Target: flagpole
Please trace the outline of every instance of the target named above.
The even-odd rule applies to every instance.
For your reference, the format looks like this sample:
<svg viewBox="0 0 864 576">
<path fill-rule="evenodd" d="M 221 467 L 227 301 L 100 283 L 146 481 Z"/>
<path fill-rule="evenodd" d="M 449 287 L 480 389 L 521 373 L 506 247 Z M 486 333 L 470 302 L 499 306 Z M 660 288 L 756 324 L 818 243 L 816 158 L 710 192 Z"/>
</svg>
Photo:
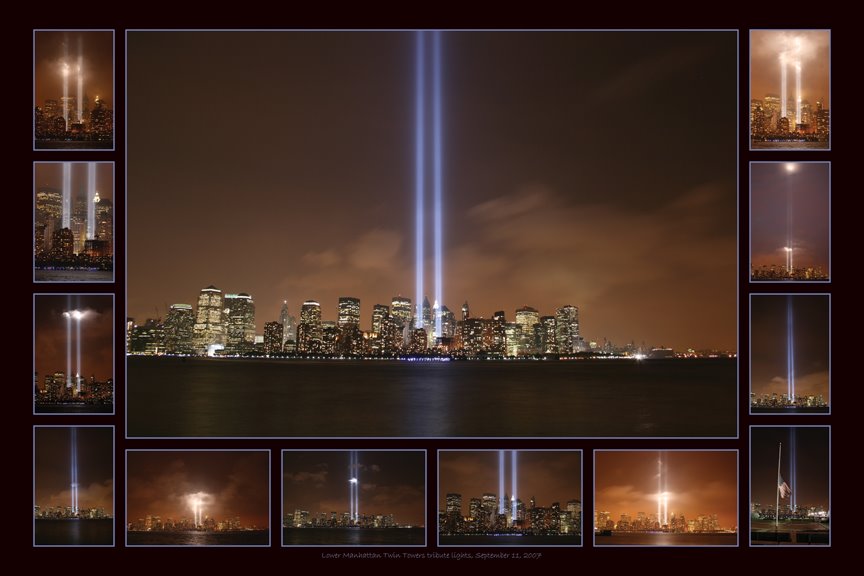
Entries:
<svg viewBox="0 0 864 576">
<path fill-rule="evenodd" d="M 775 484 L 777 484 L 776 491 L 775 518 L 775 533 L 778 529 L 779 517 L 779 508 L 780 486 L 779 482 L 780 476 L 781 457 L 782 451 L 782 442 L 780 442 L 778 448 L 778 468 L 777 479 Z"/>
</svg>

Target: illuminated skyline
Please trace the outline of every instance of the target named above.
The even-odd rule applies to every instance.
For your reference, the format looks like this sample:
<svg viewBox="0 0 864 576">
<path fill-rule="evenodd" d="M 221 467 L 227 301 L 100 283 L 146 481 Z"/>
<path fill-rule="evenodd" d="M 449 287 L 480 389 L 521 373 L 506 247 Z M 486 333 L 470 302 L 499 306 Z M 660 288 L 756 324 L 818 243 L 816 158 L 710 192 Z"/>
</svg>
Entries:
<svg viewBox="0 0 864 576">
<path fill-rule="evenodd" d="M 830 32 L 826 30 L 750 30 L 750 87 L 751 98 L 761 99 L 768 94 L 781 95 L 782 77 L 781 55 L 787 54 L 786 78 L 787 82 L 787 112 L 794 112 L 796 96 L 795 62 L 800 62 L 801 70 L 801 90 L 802 100 L 807 100 L 814 108 L 818 100 L 824 102 L 826 108 L 830 108 L 829 77 L 830 66 L 829 57 Z"/>
<path fill-rule="evenodd" d="M 501 450 L 464 451 L 440 450 L 438 461 L 438 510 L 444 510 L 448 493 L 462 494 L 462 515 L 468 515 L 469 498 L 489 493 L 495 494 L 500 502 L 505 493 L 510 497 L 515 483 L 518 497 L 524 506 L 528 506 L 532 497 L 536 498 L 537 505 L 547 507 L 556 501 L 564 508 L 569 500 L 582 500 L 581 478 L 582 462 L 582 451 L 518 450 L 517 468 L 510 466 L 513 450 L 502 451 L 505 457 L 502 478 Z"/>
<path fill-rule="evenodd" d="M 356 473 L 348 478 L 352 467 L 350 451 L 283 451 L 283 499 L 282 514 L 291 516 L 297 510 L 307 511 L 311 518 L 323 513 L 329 516 L 334 511 L 340 516 L 353 510 L 351 497 L 356 492 L 359 516 L 392 515 L 399 525 L 423 526 L 425 522 L 426 486 L 425 451 L 387 451 L 364 450 L 356 451 L 357 459 L 353 467 Z M 357 478 L 356 488 L 349 488 L 350 478 Z"/>
<path fill-rule="evenodd" d="M 595 454 L 595 485 L 594 510 L 609 512 L 611 519 L 617 522 L 621 514 L 635 515 L 639 512 L 655 515 L 658 511 L 658 496 L 665 494 L 663 511 L 667 516 L 683 514 L 688 521 L 703 515 L 716 514 L 721 528 L 730 529 L 738 525 L 737 511 L 738 479 L 737 452 L 732 450 L 708 451 L 613 451 L 597 450 Z M 658 463 L 662 453 L 663 464 L 663 492 L 659 491 Z"/>
<path fill-rule="evenodd" d="M 176 521 L 198 517 L 207 516 L 218 520 L 239 517 L 241 525 L 270 528 L 269 485 L 269 452 L 260 450 L 222 451 L 186 450 L 166 451 L 128 450 L 127 455 L 126 508 L 127 522 L 134 522 L 149 515 Z M 197 498 L 198 506 L 193 508 L 191 497 Z"/>
<path fill-rule="evenodd" d="M 113 341 L 114 301 L 112 294 L 35 294 L 34 299 L 34 363 L 40 389 L 44 384 L 44 376 L 58 372 L 69 374 L 69 367 L 74 374 L 81 366 L 81 376 L 88 379 L 92 376 L 102 382 L 113 378 L 114 355 Z M 75 310 L 81 312 L 81 317 L 73 322 L 76 326 L 74 331 L 70 333 L 71 324 L 69 318 L 64 317 L 64 313 Z M 80 340 L 76 337 L 80 327 Z"/>
<path fill-rule="evenodd" d="M 818 268 L 829 275 L 830 221 L 830 204 L 829 189 L 830 165 L 826 162 L 765 163 L 756 161 L 750 165 L 750 232 L 751 266 L 755 268 L 786 265 L 786 247 L 792 247 L 795 269 Z"/>
<path fill-rule="evenodd" d="M 736 47 L 735 33 L 443 33 L 441 63 L 444 273 L 443 304 L 456 311 L 467 298 L 476 317 L 527 305 L 550 311 L 567 302 L 592 312 L 582 320 L 598 339 L 648 341 L 672 347 L 734 349 L 736 338 L 736 199 L 735 195 Z M 349 293 L 362 301 L 361 327 L 368 328 L 373 305 L 414 291 L 415 46 L 415 33 L 211 33 L 133 32 L 128 35 L 129 233 L 128 314 L 136 318 L 153 317 L 154 305 L 184 303 L 206 284 L 251 294 L 259 304 L 255 330 L 262 334 L 264 321 L 277 319 L 285 299 L 293 311 L 308 297 L 321 301 L 324 318 L 334 317 L 337 299 Z M 206 88 L 225 79 L 263 107 L 260 114 L 222 121 L 235 104 L 236 91 Z M 278 242 L 280 266 L 263 266 L 249 255 Z M 706 67 L 714 71 L 689 99 L 677 98 Z M 657 116 L 656 108 L 675 100 L 675 114 Z M 668 170 L 666 150 L 683 156 Z M 215 258 L 201 258 L 201 241 L 210 247 Z M 626 132 L 629 152 L 622 157 L 621 132 Z M 428 258 L 423 269 L 429 279 L 435 264 Z M 153 280 L 171 269 L 171 283 Z M 207 218 L 187 218 L 205 206 Z"/>
<path fill-rule="evenodd" d="M 76 453 L 77 466 L 73 466 L 72 427 L 36 426 L 34 432 L 34 503 L 43 512 L 55 507 L 65 509 L 77 502 L 78 510 L 82 512 L 92 509 L 103 509 L 107 515 L 114 515 L 114 458 L 113 427 L 85 426 L 73 427 L 77 436 Z M 76 488 L 71 487 L 74 481 Z"/>
<path fill-rule="evenodd" d="M 788 396 L 790 375 L 794 378 L 795 396 L 821 395 L 830 405 L 830 305 L 829 296 L 824 294 L 769 295 L 755 294 L 751 296 L 750 317 L 750 391 L 759 395 L 775 393 Z"/>
<path fill-rule="evenodd" d="M 782 442 L 783 446 L 780 473 L 790 486 L 797 506 L 805 508 L 821 507 L 829 511 L 830 479 L 830 431 L 828 426 L 780 426 L 776 427 L 752 426 L 750 430 L 751 461 L 750 466 L 750 502 L 760 504 L 763 509 L 775 505 L 777 488 L 778 445 Z M 791 498 L 780 500 L 781 507 L 790 504 Z M 793 437 L 791 429 L 795 431 Z"/>
</svg>

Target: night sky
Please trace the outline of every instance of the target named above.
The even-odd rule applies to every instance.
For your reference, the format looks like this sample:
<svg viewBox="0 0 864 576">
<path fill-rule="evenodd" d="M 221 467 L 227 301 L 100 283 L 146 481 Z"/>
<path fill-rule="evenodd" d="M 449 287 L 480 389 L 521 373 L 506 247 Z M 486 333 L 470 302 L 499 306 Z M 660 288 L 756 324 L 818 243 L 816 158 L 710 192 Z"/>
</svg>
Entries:
<svg viewBox="0 0 864 576">
<path fill-rule="evenodd" d="M 829 506 L 829 478 L 830 474 L 829 457 L 829 429 L 826 425 L 818 427 L 796 427 L 795 434 L 796 471 L 793 475 L 790 470 L 790 458 L 791 436 L 790 427 L 751 427 L 751 478 L 750 482 L 751 502 L 757 502 L 766 507 L 776 503 L 778 452 L 779 444 L 783 444 L 780 469 L 782 477 L 792 489 L 795 495 L 797 505 L 802 507 L 821 506 L 827 510 Z"/>
<path fill-rule="evenodd" d="M 751 183 L 750 205 L 751 231 L 751 264 L 756 267 L 775 265 L 782 267 L 786 265 L 787 226 L 788 222 L 787 209 L 791 206 L 791 229 L 793 253 L 793 264 L 794 268 L 819 267 L 825 272 L 829 272 L 829 167 L 828 162 L 764 163 L 757 162 L 750 165 Z"/>
<path fill-rule="evenodd" d="M 187 505 L 186 495 L 204 493 L 203 514 L 218 521 L 239 516 L 242 526 L 264 528 L 270 527 L 269 486 L 269 453 L 265 451 L 127 451 L 127 520 L 132 521 L 151 515 L 178 520 L 193 517 L 193 510 Z"/>
<path fill-rule="evenodd" d="M 35 167 L 35 175 L 34 179 L 35 189 L 47 187 L 62 191 L 62 180 L 63 162 L 36 162 Z M 114 164 L 109 162 L 96 162 L 96 189 L 101 199 L 113 200 L 114 184 Z M 85 201 L 88 184 L 88 167 L 86 162 L 71 162 L 71 184 L 74 211 L 74 200 L 80 197 Z"/>
<path fill-rule="evenodd" d="M 78 427 L 77 437 L 78 445 L 78 500 L 80 509 L 101 508 L 108 514 L 114 514 L 114 500 L 113 429 L 109 427 Z M 35 493 L 35 504 L 44 509 L 57 506 L 71 506 L 71 474 L 70 470 L 71 448 L 70 428 L 36 426 L 35 431 L 35 455 L 34 459 Z"/>
<path fill-rule="evenodd" d="M 663 458 L 666 468 L 666 491 L 670 493 L 668 508 L 670 514 L 683 513 L 687 522 L 701 515 L 716 514 L 721 528 L 732 528 L 738 525 L 737 508 L 738 480 L 737 461 L 737 451 L 663 451 Z M 623 512 L 635 518 L 638 512 L 657 513 L 658 479 L 658 451 L 595 451 L 595 510 L 610 512 L 613 520 L 617 522 Z"/>
<path fill-rule="evenodd" d="M 542 451 L 518 450 L 517 497 L 527 506 L 533 495 L 538 507 L 548 507 L 556 501 L 565 509 L 568 500 L 582 500 L 582 451 Z M 438 508 L 444 510 L 448 493 L 458 493 L 462 495 L 462 513 L 467 516 L 471 497 L 481 498 L 484 493 L 495 493 L 499 498 L 499 451 L 439 451 L 439 481 Z M 511 450 L 505 453 L 505 491 L 512 496 L 511 477 Z"/>
<path fill-rule="evenodd" d="M 426 482 L 424 451 L 359 451 L 360 472 L 357 477 L 359 481 L 359 510 L 361 515 L 393 514 L 395 521 L 401 525 L 425 526 Z M 349 511 L 349 451 L 285 451 L 283 455 L 283 514 L 292 515 L 296 509 L 308 511 L 311 516 L 317 516 L 320 512 L 341 514 Z"/>
<path fill-rule="evenodd" d="M 786 394 L 788 377 L 787 370 L 788 345 L 787 334 L 787 295 L 752 295 L 751 300 L 751 391 L 759 394 L 776 392 L 780 394 Z M 822 394 L 829 403 L 829 360 L 830 354 L 829 339 L 830 335 L 829 300 L 828 295 L 794 295 L 793 300 L 794 354 L 795 366 L 795 387 L 796 395 Z"/>
<path fill-rule="evenodd" d="M 781 53 L 794 47 L 797 38 L 801 41 L 801 64 L 802 100 L 808 100 L 813 110 L 820 99 L 830 110 L 829 77 L 829 48 L 830 33 L 826 30 L 753 30 L 750 34 L 751 49 L 750 64 L 751 98 L 762 99 L 767 94 L 781 95 L 781 67 L 779 57 Z M 795 92 L 795 73 L 793 65 L 787 65 L 787 102 L 794 106 Z"/>
<path fill-rule="evenodd" d="M 518 306 L 529 305 L 548 315 L 566 303 L 578 306 L 584 336 L 686 348 L 736 348 L 736 210 L 737 40 L 735 32 L 447 32 L 442 34 L 444 265 L 444 304 L 456 312 L 467 299 L 476 317 L 504 309 L 511 322 Z M 305 298 L 320 301 L 324 320 L 335 320 L 338 296 L 361 298 L 361 328 L 369 329 L 373 303 L 388 304 L 397 293 L 414 298 L 415 38 L 414 32 L 130 32 L 128 36 L 128 313 L 140 323 L 174 303 L 195 303 L 200 289 L 212 284 L 226 292 L 249 292 L 255 300 L 258 332 L 266 321 L 277 319 L 283 299 L 296 317 Z M 433 300 L 431 177 L 427 187 L 426 292 Z"/>
<path fill-rule="evenodd" d="M 38 375 L 40 389 L 44 383 L 44 375 L 59 372 L 66 372 L 67 360 L 67 319 L 62 316 L 63 312 L 70 310 L 79 310 L 86 313 L 80 321 L 81 329 L 81 374 L 88 379 L 92 376 L 103 382 L 113 377 L 113 332 L 114 308 L 113 295 L 70 295 L 36 294 L 35 298 L 34 315 L 35 336 L 34 343 L 35 369 Z M 76 328 L 73 319 L 72 332 L 72 371 L 76 371 Z"/>
<path fill-rule="evenodd" d="M 91 110 L 96 96 L 105 102 L 110 108 L 114 109 L 113 80 L 114 35 L 112 31 L 35 31 L 35 106 L 43 106 L 46 99 L 55 99 L 59 102 L 63 95 L 63 84 L 62 67 L 64 55 L 68 53 L 68 61 L 71 70 L 68 83 L 69 95 L 77 97 L 77 81 L 78 43 L 80 37 L 84 63 L 84 94 L 88 98 Z"/>
</svg>

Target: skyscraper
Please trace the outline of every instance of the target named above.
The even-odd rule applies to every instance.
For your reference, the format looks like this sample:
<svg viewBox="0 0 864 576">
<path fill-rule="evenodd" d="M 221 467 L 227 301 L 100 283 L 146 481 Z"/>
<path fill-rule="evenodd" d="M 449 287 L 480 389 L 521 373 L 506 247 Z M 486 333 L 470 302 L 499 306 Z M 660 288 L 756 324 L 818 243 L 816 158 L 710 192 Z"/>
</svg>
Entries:
<svg viewBox="0 0 864 576">
<path fill-rule="evenodd" d="M 298 351 L 304 353 L 315 352 L 319 352 L 321 348 L 323 336 L 323 330 L 321 320 L 321 312 L 320 305 L 317 301 L 311 300 L 307 300 L 301 305 L 300 322 L 298 327 L 297 340 L 297 347 Z"/>
<path fill-rule="evenodd" d="M 280 323 L 282 327 L 282 335 L 281 346 L 284 351 L 286 342 L 296 342 L 296 320 L 289 312 L 287 301 L 286 299 L 283 303 L 280 313 Z"/>
<path fill-rule="evenodd" d="M 223 296 L 221 290 L 212 285 L 202 289 L 199 295 L 194 329 L 194 340 L 196 352 L 200 354 L 211 354 L 217 349 L 225 348 L 225 331 L 223 317 Z"/>
<path fill-rule="evenodd" d="M 538 347 L 540 352 L 544 354 L 554 354 L 558 352 L 558 348 L 556 340 L 556 320 L 554 316 L 544 316 L 540 318 L 540 337 L 538 340 Z"/>
<path fill-rule="evenodd" d="M 389 306 L 381 304 L 375 304 L 373 307 L 371 329 L 372 333 L 376 336 L 380 336 L 382 332 L 384 320 L 389 316 Z"/>
<path fill-rule="evenodd" d="M 350 324 L 359 325 L 360 321 L 360 301 L 358 298 L 350 297 L 340 297 L 338 301 L 338 311 L 337 324 L 340 328 Z"/>
<path fill-rule="evenodd" d="M 253 349 L 255 338 L 255 308 L 253 299 L 249 294 L 240 293 L 238 294 L 226 294 L 224 298 L 224 317 L 226 337 L 225 342 L 225 352 L 231 354 L 241 354 L 249 352 Z"/>
<path fill-rule="evenodd" d="M 577 352 L 580 348 L 579 344 L 580 336 L 579 331 L 578 308 L 571 305 L 566 305 L 557 309 L 555 314 L 556 330 L 556 340 L 559 354 L 569 354 Z"/>
<path fill-rule="evenodd" d="M 272 321 L 264 324 L 264 350 L 265 354 L 270 354 L 282 352 L 283 348 L 283 327 L 280 322 Z"/>
<path fill-rule="evenodd" d="M 515 314 L 516 322 L 521 328 L 521 337 L 519 351 L 520 355 L 527 354 L 532 354 L 536 352 L 536 347 L 534 341 L 534 326 L 539 323 L 539 314 L 537 310 L 529 306 L 525 306 L 517 309 Z"/>
<path fill-rule="evenodd" d="M 167 354 L 192 354 L 194 351 L 193 338 L 195 319 L 195 315 L 191 305 L 179 303 L 171 305 L 164 324 L 165 346 Z"/>
</svg>

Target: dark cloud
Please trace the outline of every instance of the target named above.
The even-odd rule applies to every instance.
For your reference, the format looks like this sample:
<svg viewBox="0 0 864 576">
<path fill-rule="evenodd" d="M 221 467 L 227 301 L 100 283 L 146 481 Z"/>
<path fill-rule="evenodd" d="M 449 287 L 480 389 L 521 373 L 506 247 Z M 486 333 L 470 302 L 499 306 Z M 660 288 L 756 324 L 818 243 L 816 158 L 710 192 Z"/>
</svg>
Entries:
<svg viewBox="0 0 864 576">
<path fill-rule="evenodd" d="M 392 514 L 399 524 L 423 525 L 425 516 L 425 453 L 421 451 L 359 451 L 360 514 Z M 283 513 L 290 515 L 296 510 L 306 510 L 312 515 L 349 512 L 349 451 L 286 451 L 283 455 Z"/>
<path fill-rule="evenodd" d="M 563 304 L 579 305 L 586 337 L 673 346 L 736 348 L 736 215 L 737 39 L 735 33 L 451 32 L 443 34 L 444 304 L 455 310 L 467 299 L 478 316 L 531 304 L 547 315 Z M 324 319 L 335 319 L 337 298 L 350 295 L 362 299 L 362 327 L 368 328 L 372 305 L 414 291 L 414 34 L 405 32 L 132 33 L 128 37 L 128 312 L 140 322 L 179 302 L 194 303 L 200 290 L 211 283 L 228 292 L 248 292 L 255 298 L 257 327 L 277 317 L 284 299 L 295 314 L 305 298 L 320 301 Z M 427 242 L 426 277 L 430 294 L 433 275 L 431 234 Z"/>
<path fill-rule="evenodd" d="M 717 514 L 721 527 L 730 528 L 738 526 L 737 511 L 738 483 L 737 451 L 662 451 L 665 470 L 666 490 L 670 495 L 668 512 L 676 514 L 683 513 L 687 521 L 701 515 Z M 610 512 L 612 520 L 617 521 L 622 513 L 635 517 L 638 512 L 656 513 L 659 489 L 658 464 L 661 453 L 656 451 L 596 451 L 595 456 L 595 510 Z"/>
<path fill-rule="evenodd" d="M 113 427 L 77 427 L 78 481 L 78 495 L 79 509 L 101 508 L 110 514 L 114 514 L 114 464 Z M 68 507 L 71 502 L 71 444 L 70 427 L 36 426 L 34 434 L 34 503 L 44 509 L 57 506 Z"/>
<path fill-rule="evenodd" d="M 114 304 L 113 295 L 60 295 L 38 294 L 34 296 L 34 343 L 35 369 L 39 377 L 39 385 L 42 386 L 45 374 L 52 374 L 58 371 L 66 372 L 67 360 L 67 319 L 62 316 L 64 312 L 70 310 L 78 310 L 86 312 L 80 321 L 81 331 L 81 374 L 89 379 L 91 375 L 102 381 L 113 378 L 114 312 Z M 76 370 L 76 331 L 73 325 L 72 336 L 72 371 Z"/>
<path fill-rule="evenodd" d="M 269 453 L 265 451 L 129 451 L 127 455 L 127 517 L 133 520 L 151 515 L 177 520 L 193 516 L 188 500 L 191 495 L 198 495 L 204 502 L 204 514 L 219 520 L 239 516 L 243 526 L 269 527 Z"/>
</svg>

